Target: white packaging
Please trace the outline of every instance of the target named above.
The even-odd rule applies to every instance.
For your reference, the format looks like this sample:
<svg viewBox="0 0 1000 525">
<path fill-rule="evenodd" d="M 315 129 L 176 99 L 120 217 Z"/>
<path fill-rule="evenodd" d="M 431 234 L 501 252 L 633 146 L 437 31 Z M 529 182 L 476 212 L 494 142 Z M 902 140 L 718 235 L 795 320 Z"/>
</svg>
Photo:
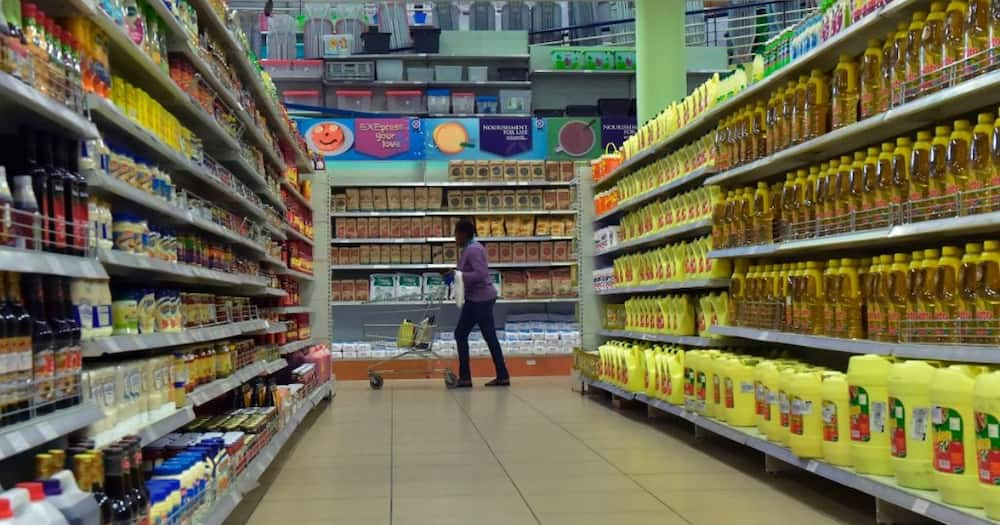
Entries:
<svg viewBox="0 0 1000 525">
<path fill-rule="evenodd" d="M 415 274 L 396 274 L 396 298 L 399 300 L 420 300 L 422 295 L 422 276 Z"/>
<path fill-rule="evenodd" d="M 443 277 L 438 272 L 427 272 L 422 274 L 423 286 L 423 299 L 428 301 L 445 300 L 448 298 L 448 287 L 445 283 Z"/>
<path fill-rule="evenodd" d="M 370 277 L 370 282 L 369 301 L 373 302 L 388 301 L 394 301 L 396 298 L 396 274 L 372 274 Z"/>
<path fill-rule="evenodd" d="M 502 274 L 498 271 L 489 271 L 489 279 L 493 284 L 498 298 L 502 298 Z"/>
</svg>

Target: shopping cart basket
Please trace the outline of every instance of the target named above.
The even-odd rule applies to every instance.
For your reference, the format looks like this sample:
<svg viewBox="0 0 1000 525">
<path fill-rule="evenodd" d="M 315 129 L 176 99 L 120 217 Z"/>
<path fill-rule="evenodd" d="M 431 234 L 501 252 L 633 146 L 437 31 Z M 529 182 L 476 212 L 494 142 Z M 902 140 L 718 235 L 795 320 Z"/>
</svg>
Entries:
<svg viewBox="0 0 1000 525">
<path fill-rule="evenodd" d="M 367 323 L 363 325 L 363 331 L 366 339 L 377 341 L 394 341 L 400 352 L 369 367 L 368 374 L 371 388 L 377 390 L 383 386 L 384 376 L 422 374 L 428 377 L 438 374 L 442 374 L 447 387 L 452 388 L 457 384 L 458 378 L 449 367 L 435 368 L 440 362 L 449 359 L 434 351 L 434 336 L 443 300 L 442 298 L 433 298 L 422 302 L 414 301 L 412 308 L 386 311 L 386 315 L 399 315 L 402 319 L 401 323 L 389 324 Z M 384 365 L 411 357 L 427 359 L 427 366 L 425 370 L 403 369 L 382 369 Z"/>
</svg>

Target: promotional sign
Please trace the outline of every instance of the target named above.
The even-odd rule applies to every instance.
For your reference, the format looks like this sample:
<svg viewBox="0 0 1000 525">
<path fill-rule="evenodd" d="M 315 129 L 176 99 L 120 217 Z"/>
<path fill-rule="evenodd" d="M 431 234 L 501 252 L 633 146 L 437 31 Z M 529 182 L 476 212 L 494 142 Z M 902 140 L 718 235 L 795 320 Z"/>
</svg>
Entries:
<svg viewBox="0 0 1000 525">
<path fill-rule="evenodd" d="M 605 116 L 601 118 L 601 142 L 602 146 L 606 146 L 610 143 L 620 148 L 626 139 L 637 132 L 637 118 L 634 116 L 611 117 Z"/>
<path fill-rule="evenodd" d="M 540 160 L 545 158 L 546 149 L 545 130 L 545 121 L 541 119 L 499 116 L 479 119 L 473 118 L 447 118 L 425 119 L 422 126 L 427 130 L 426 153 L 426 160 L 491 160 L 495 159 Z"/>
<path fill-rule="evenodd" d="M 601 136 L 601 119 L 597 117 L 572 117 L 568 118 L 554 118 L 546 119 L 546 123 L 548 143 L 548 160 L 568 160 L 577 161 L 597 158 L 602 152 L 603 146 Z"/>
<path fill-rule="evenodd" d="M 324 156 L 327 161 L 360 160 L 420 160 L 424 158 L 424 140 L 420 119 L 403 118 L 338 119 L 297 119 L 297 124 L 310 148 Z"/>
</svg>

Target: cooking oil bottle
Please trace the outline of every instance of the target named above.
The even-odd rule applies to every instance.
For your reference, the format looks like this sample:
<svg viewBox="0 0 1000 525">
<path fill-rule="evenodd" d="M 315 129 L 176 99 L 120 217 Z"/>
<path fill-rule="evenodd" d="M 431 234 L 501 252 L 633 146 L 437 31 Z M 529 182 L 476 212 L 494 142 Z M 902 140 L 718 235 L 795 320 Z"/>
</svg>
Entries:
<svg viewBox="0 0 1000 525">
<path fill-rule="evenodd" d="M 826 268 L 823 272 L 823 296 L 822 300 L 823 314 L 823 333 L 830 337 L 838 337 L 841 335 L 840 331 L 841 325 L 836 321 L 839 317 L 838 310 L 840 283 L 839 269 L 840 265 L 840 259 L 832 259 L 827 262 Z"/>
<path fill-rule="evenodd" d="M 914 92 L 918 90 L 922 73 L 923 38 L 928 12 L 920 10 L 915 12 L 912 16 L 910 24 L 908 28 L 906 78 L 907 87 L 906 91 L 910 92 Z M 912 96 L 908 94 L 906 100 Z"/>
<path fill-rule="evenodd" d="M 988 187 L 993 177 L 993 164 L 991 156 L 991 142 L 994 119 L 992 113 L 980 113 L 977 117 L 977 123 L 972 131 L 969 146 L 969 173 L 965 190 L 967 192 L 963 202 L 965 213 L 970 214 L 983 213 L 989 211 L 988 198 L 984 189 Z"/>
<path fill-rule="evenodd" d="M 955 246 L 944 246 L 941 250 L 941 256 L 938 260 L 935 287 L 936 302 L 935 309 L 935 315 L 936 341 L 941 342 L 958 343 L 958 332 L 953 321 L 957 316 L 961 306 L 961 298 L 958 279 L 962 263 L 961 261 L 962 255 L 961 250 Z"/>
<path fill-rule="evenodd" d="M 869 147 L 862 166 L 862 211 L 869 211 L 875 208 L 877 185 L 877 179 L 878 161 L 881 150 L 877 147 Z"/>
<path fill-rule="evenodd" d="M 971 173 L 969 166 L 972 137 L 972 129 L 969 120 L 958 120 L 954 122 L 954 127 L 949 139 L 948 150 L 946 158 L 945 195 L 953 198 L 960 191 L 967 190 Z M 957 212 L 955 203 L 950 200 L 945 208 L 945 212 L 952 216 Z"/>
<path fill-rule="evenodd" d="M 991 7 L 989 0 L 969 0 L 965 18 L 965 56 L 966 64 L 964 70 L 965 78 L 970 78 L 988 66 L 988 60 L 984 52 L 991 48 L 990 37 L 990 29 Z"/>
<path fill-rule="evenodd" d="M 965 56 L 965 42 L 966 32 L 965 27 L 968 5 L 965 0 L 951 0 L 948 4 L 946 9 L 944 29 L 944 48 L 943 63 L 945 67 L 950 68 L 947 72 L 947 79 L 951 85 L 961 80 L 963 68 L 956 69 L 956 64 L 964 60 Z"/>
<path fill-rule="evenodd" d="M 877 112 L 887 112 L 891 105 L 894 58 L 893 58 L 895 31 L 891 30 L 886 35 L 886 39 L 882 42 L 881 53 L 881 77 L 880 96 L 877 102 Z"/>
<path fill-rule="evenodd" d="M 876 339 L 891 342 L 896 342 L 895 335 L 895 328 L 890 329 L 889 325 L 893 302 L 891 294 L 892 280 L 892 267 L 895 256 L 887 254 L 879 256 L 879 275 L 874 287 L 875 303 L 878 309 L 876 320 L 878 324 L 877 328 L 868 327 L 869 336 L 878 333 L 882 334 Z"/>
<path fill-rule="evenodd" d="M 753 211 L 754 209 L 753 226 L 753 236 L 754 244 L 770 244 L 773 240 L 771 233 L 773 224 L 772 209 L 770 199 L 770 189 L 766 182 L 758 182 L 754 194 Z"/>
<path fill-rule="evenodd" d="M 873 283 L 874 274 L 871 273 L 873 262 L 873 258 L 867 257 L 858 260 L 858 278 L 860 294 L 861 316 L 861 331 L 863 338 L 867 338 L 869 333 L 867 324 L 868 316 L 867 310 L 869 301 L 872 297 Z M 877 263 L 877 256 L 875 260 Z"/>
<path fill-rule="evenodd" d="M 894 363 L 890 369 L 888 381 L 888 422 L 890 442 L 891 463 L 897 482 L 904 487 L 927 490 L 934 490 L 932 459 L 933 455 L 932 442 L 929 434 L 930 426 L 930 388 L 936 368 L 933 363 L 919 360 L 908 360 Z"/>
<path fill-rule="evenodd" d="M 896 31 L 892 40 L 892 49 L 891 53 L 892 61 L 892 74 L 890 95 L 889 100 L 890 104 L 894 106 L 902 102 L 903 99 L 900 94 L 906 81 L 908 51 L 907 46 L 909 23 L 905 21 L 900 21 L 897 25 Z"/>
<path fill-rule="evenodd" d="M 794 454 L 801 458 L 818 458 L 823 456 L 823 432 L 822 395 L 823 371 L 816 369 L 803 369 L 793 374 L 788 383 L 790 399 L 790 407 L 788 443 L 789 447 Z"/>
<path fill-rule="evenodd" d="M 937 294 L 939 278 L 938 267 L 940 256 L 940 249 L 925 249 L 923 253 L 923 259 L 921 263 L 921 270 L 923 275 L 922 286 L 920 293 L 918 321 L 923 342 L 936 342 L 940 334 L 935 325 L 938 303 Z"/>
<path fill-rule="evenodd" d="M 982 252 L 982 243 L 966 243 L 964 256 L 962 256 L 958 279 L 959 305 L 954 318 L 958 320 L 957 331 L 959 341 L 966 344 L 976 344 L 976 333 L 973 327 L 976 316 L 976 308 L 977 298 L 981 283 L 981 277 L 980 267 Z"/>
<path fill-rule="evenodd" d="M 777 404 L 777 383 L 779 362 L 772 360 L 763 360 L 755 367 L 754 376 L 758 417 L 757 422 L 757 428 L 767 439 L 777 440 L 777 429 L 780 425 L 779 420 L 779 410 Z"/>
<path fill-rule="evenodd" d="M 989 197 L 988 210 L 991 211 L 1000 210 L 1000 116 L 994 122 L 994 126 L 991 138 L 992 176 L 988 184 L 991 189 L 987 192 Z M 1000 21 L 998 21 L 998 30 L 1000 30 Z M 996 11 L 1000 14 L 1000 9 Z"/>
<path fill-rule="evenodd" d="M 993 345 L 997 343 L 999 333 L 996 326 L 996 320 L 1000 318 L 1000 241 L 988 240 L 983 243 L 983 252 L 980 258 L 981 278 L 982 280 L 977 298 L 976 309 L 977 343 L 985 345 Z"/>
<path fill-rule="evenodd" d="M 786 85 L 782 105 L 782 110 L 784 114 L 782 136 L 783 141 L 781 145 L 780 149 L 785 149 L 793 143 L 793 130 L 795 117 L 796 89 L 797 85 L 795 80 L 790 80 Z"/>
<path fill-rule="evenodd" d="M 946 6 L 944 2 L 936 1 L 931 4 L 931 9 L 925 20 L 921 40 L 920 70 L 921 76 L 920 91 L 926 94 L 941 88 L 941 69 L 944 65 L 945 43 L 945 24 Z"/>
<path fill-rule="evenodd" d="M 819 167 L 814 165 L 809 167 L 803 191 L 803 200 L 802 205 L 803 211 L 802 215 L 805 228 L 802 234 L 808 237 L 812 237 L 815 235 L 816 219 L 816 196 L 815 191 L 819 173 Z"/>
<path fill-rule="evenodd" d="M 898 137 L 892 152 L 890 184 L 888 194 L 888 201 L 890 204 L 899 205 L 906 201 L 909 195 L 910 175 L 909 165 L 912 152 L 912 141 L 907 137 Z"/>
<path fill-rule="evenodd" d="M 829 97 L 830 93 L 829 79 L 824 72 L 818 69 L 812 69 L 807 84 L 805 105 L 806 111 L 805 140 L 810 140 L 828 132 L 827 124 L 829 119 L 830 105 Z"/>
<path fill-rule="evenodd" d="M 846 375 L 840 372 L 830 371 L 824 373 L 821 389 L 822 438 L 823 436 L 822 448 L 824 460 L 834 465 L 845 466 L 851 466 L 851 410 L 849 388 Z"/>
<path fill-rule="evenodd" d="M 824 162 L 820 164 L 813 191 L 814 197 L 814 212 L 816 220 L 814 230 L 814 235 L 820 236 L 824 236 L 824 227 L 828 217 L 827 212 L 828 206 L 827 201 L 829 193 L 829 162 Z"/>
<path fill-rule="evenodd" d="M 852 466 L 861 474 L 892 475 L 893 471 L 889 458 L 889 438 L 886 426 L 888 397 L 888 378 L 891 361 L 887 357 L 876 355 L 863 355 L 850 357 L 847 375 L 850 398 L 851 446 Z"/>
<path fill-rule="evenodd" d="M 735 356 L 728 361 L 723 369 L 724 400 L 726 415 L 725 420 L 731 425 L 739 427 L 749 427 L 755 425 L 755 404 L 753 371 L 755 366 L 761 361 L 757 358 L 746 356 Z"/>
<path fill-rule="evenodd" d="M 664 399 L 668 402 L 675 405 L 680 406 L 684 404 L 684 377 L 685 351 L 681 349 L 675 349 L 675 351 L 665 357 L 668 368 L 668 372 L 665 377 L 666 384 L 663 389 Z"/>
<path fill-rule="evenodd" d="M 868 46 L 861 57 L 860 74 L 860 119 L 866 119 L 879 112 L 879 102 L 883 96 L 881 92 L 882 82 L 882 58 L 881 43 L 876 39 L 868 39 Z"/>
<path fill-rule="evenodd" d="M 775 428 L 776 433 L 773 439 L 779 443 L 787 446 L 789 435 L 791 410 L 790 405 L 791 398 L 790 394 L 791 380 L 798 371 L 803 368 L 801 364 L 797 363 L 784 363 L 778 368 L 777 385 L 777 396 L 778 424 Z"/>
<path fill-rule="evenodd" d="M 851 339 L 859 339 L 864 337 L 862 317 L 862 300 L 859 278 L 859 264 L 857 259 L 844 258 L 840 260 L 837 315 L 838 325 L 842 327 L 842 336 Z"/>
<path fill-rule="evenodd" d="M 834 70 L 831 82 L 831 129 L 835 130 L 857 121 L 859 94 L 858 66 L 856 61 L 847 54 L 842 54 Z"/>
<path fill-rule="evenodd" d="M 889 300 L 886 324 L 886 341 L 893 342 L 899 341 L 903 321 L 907 312 L 907 302 L 909 294 L 907 276 L 910 257 L 904 253 L 895 253 L 893 257 L 893 261 L 887 274 L 888 281 L 887 286 Z"/>
<path fill-rule="evenodd" d="M 926 204 L 917 204 L 921 201 L 930 197 L 931 145 L 933 134 L 929 131 L 918 131 L 916 141 L 912 146 L 909 168 L 910 179 L 909 190 L 909 200 L 913 203 L 914 209 L 913 214 L 915 219 L 924 220 L 931 218 L 925 209 Z"/>
<path fill-rule="evenodd" d="M 1000 370 L 978 375 L 975 382 L 973 403 L 975 423 L 977 467 L 979 478 L 978 488 L 983 506 L 988 517 L 995 520 L 1000 518 Z"/>
<path fill-rule="evenodd" d="M 907 271 L 907 286 L 908 292 L 906 316 L 906 326 L 901 329 L 901 340 L 908 342 L 922 342 L 924 331 L 921 322 L 921 310 L 924 282 L 924 276 L 922 267 L 924 255 L 922 249 L 912 252 Z"/>
<path fill-rule="evenodd" d="M 800 75 L 795 86 L 792 127 L 792 144 L 797 144 L 805 141 L 806 129 L 806 125 L 808 120 L 806 110 L 806 94 L 808 90 L 808 85 L 809 77 L 805 75 Z"/>
<path fill-rule="evenodd" d="M 815 335 L 823 335 L 824 323 L 824 304 L 825 300 L 824 285 L 824 268 L 822 263 L 817 261 L 807 261 L 803 278 L 804 282 L 803 291 L 804 300 L 806 305 L 806 319 L 804 333 Z"/>
<path fill-rule="evenodd" d="M 930 391 L 932 432 L 934 456 L 933 461 L 935 485 L 945 503 L 968 507 L 983 507 L 982 494 L 978 486 L 978 465 L 976 453 L 976 438 L 973 405 L 976 376 L 984 371 L 983 367 L 956 364 L 938 369 L 934 375 Z"/>
<path fill-rule="evenodd" d="M 730 279 L 729 294 L 729 311 L 732 318 L 738 320 L 742 320 L 741 311 L 741 303 L 746 300 L 746 274 L 749 268 L 749 260 L 745 259 L 736 259 L 734 266 L 734 271 Z"/>
<path fill-rule="evenodd" d="M 877 302 L 877 290 L 881 276 L 882 267 L 880 257 L 877 256 L 872 259 L 871 265 L 866 270 L 859 272 L 859 279 L 865 306 L 864 313 L 866 333 L 870 339 L 879 340 L 881 336 L 880 325 L 880 306 Z"/>
<path fill-rule="evenodd" d="M 849 212 L 860 212 L 863 208 L 864 184 L 864 178 L 863 174 L 864 170 L 866 155 L 866 151 L 863 150 L 854 152 L 853 160 L 850 170 L 850 194 L 848 203 Z"/>
<path fill-rule="evenodd" d="M 891 142 L 885 142 L 881 144 L 881 149 L 877 159 L 876 174 L 876 183 L 874 209 L 881 210 L 888 206 L 893 189 L 893 160 L 895 147 L 895 143 Z M 889 218 L 887 213 L 880 213 L 878 217 L 880 220 Z"/>
<path fill-rule="evenodd" d="M 851 211 L 850 207 L 852 187 L 852 166 L 853 158 L 849 155 L 842 155 L 839 162 L 838 171 L 836 177 L 836 199 L 834 205 L 834 215 L 839 218 L 843 218 Z"/>
<path fill-rule="evenodd" d="M 935 126 L 935 136 L 931 141 L 928 178 L 929 182 L 928 189 L 928 196 L 934 200 L 931 204 L 931 218 L 946 218 L 949 210 L 955 208 L 941 197 L 947 196 L 947 179 L 948 165 L 947 161 L 952 129 L 948 126 Z"/>
</svg>

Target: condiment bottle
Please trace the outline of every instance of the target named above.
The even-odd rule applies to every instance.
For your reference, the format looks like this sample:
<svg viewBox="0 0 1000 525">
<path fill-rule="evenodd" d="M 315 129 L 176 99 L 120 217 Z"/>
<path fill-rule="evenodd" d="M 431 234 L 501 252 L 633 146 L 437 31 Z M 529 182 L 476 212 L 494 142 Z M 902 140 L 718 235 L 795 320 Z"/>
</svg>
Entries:
<svg viewBox="0 0 1000 525">
<path fill-rule="evenodd" d="M 990 0 L 969 0 L 965 16 L 965 29 L 964 42 L 966 63 L 964 69 L 965 78 L 970 78 L 987 67 L 989 59 L 986 55 L 978 56 L 992 47 L 990 41 L 990 32 L 991 4 Z M 1000 11 L 995 14 L 1000 15 Z"/>
<path fill-rule="evenodd" d="M 897 30 L 892 40 L 892 76 L 889 103 L 894 106 L 902 102 L 903 98 L 901 95 L 902 90 L 906 81 L 907 69 L 908 48 L 907 48 L 909 24 L 904 21 L 900 21 L 897 26 Z"/>
<path fill-rule="evenodd" d="M 982 243 L 966 243 L 965 248 L 965 253 L 962 258 L 958 279 L 960 301 L 955 317 L 958 321 L 958 340 L 963 343 L 970 344 L 976 344 L 976 332 L 973 326 L 976 316 L 976 308 L 977 298 L 980 288 L 981 275 L 980 266 L 982 250 Z"/>
<path fill-rule="evenodd" d="M 921 66 L 922 49 L 923 49 L 922 41 L 927 13 L 924 11 L 916 11 L 912 16 L 908 29 L 907 35 L 906 56 L 906 85 L 902 93 L 904 96 L 902 101 L 908 100 L 918 89 L 922 71 Z"/>
<path fill-rule="evenodd" d="M 896 139 L 896 144 L 892 153 L 891 168 L 892 172 L 888 197 L 889 203 L 897 205 L 901 204 L 908 199 L 910 179 L 910 159 L 912 152 L 912 141 L 907 137 L 900 137 Z"/>
<path fill-rule="evenodd" d="M 941 250 L 941 256 L 938 261 L 935 288 L 936 301 L 935 310 L 935 318 L 936 338 L 937 342 L 959 342 L 953 321 L 959 313 L 961 300 L 959 288 L 959 276 L 962 264 L 961 260 L 962 256 L 961 250 L 955 246 L 944 246 Z"/>
<path fill-rule="evenodd" d="M 849 55 L 842 54 L 834 71 L 831 83 L 831 129 L 835 130 L 857 121 L 858 93 L 858 65 Z"/>
<path fill-rule="evenodd" d="M 884 112 L 888 110 L 891 104 L 894 62 L 895 31 L 889 31 L 886 36 L 881 48 L 881 81 L 880 92 L 881 96 L 876 103 L 878 113 Z"/>
<path fill-rule="evenodd" d="M 917 131 L 917 141 L 913 144 L 909 166 L 910 182 L 909 188 L 909 199 L 914 205 L 913 213 L 916 218 L 925 219 L 930 217 L 922 207 L 916 203 L 929 197 L 930 187 L 930 159 L 931 143 L 933 136 L 931 131 Z"/>
<path fill-rule="evenodd" d="M 936 1 L 931 4 L 931 9 L 925 21 L 921 38 L 920 68 L 921 73 L 920 92 L 925 93 L 933 92 L 942 86 L 940 70 L 944 64 L 945 2 Z"/>
<path fill-rule="evenodd" d="M 876 39 L 868 39 L 868 46 L 861 57 L 860 76 L 860 119 L 866 119 L 879 112 L 879 101 L 882 96 L 881 90 L 882 86 L 882 58 L 881 43 Z"/>
</svg>

